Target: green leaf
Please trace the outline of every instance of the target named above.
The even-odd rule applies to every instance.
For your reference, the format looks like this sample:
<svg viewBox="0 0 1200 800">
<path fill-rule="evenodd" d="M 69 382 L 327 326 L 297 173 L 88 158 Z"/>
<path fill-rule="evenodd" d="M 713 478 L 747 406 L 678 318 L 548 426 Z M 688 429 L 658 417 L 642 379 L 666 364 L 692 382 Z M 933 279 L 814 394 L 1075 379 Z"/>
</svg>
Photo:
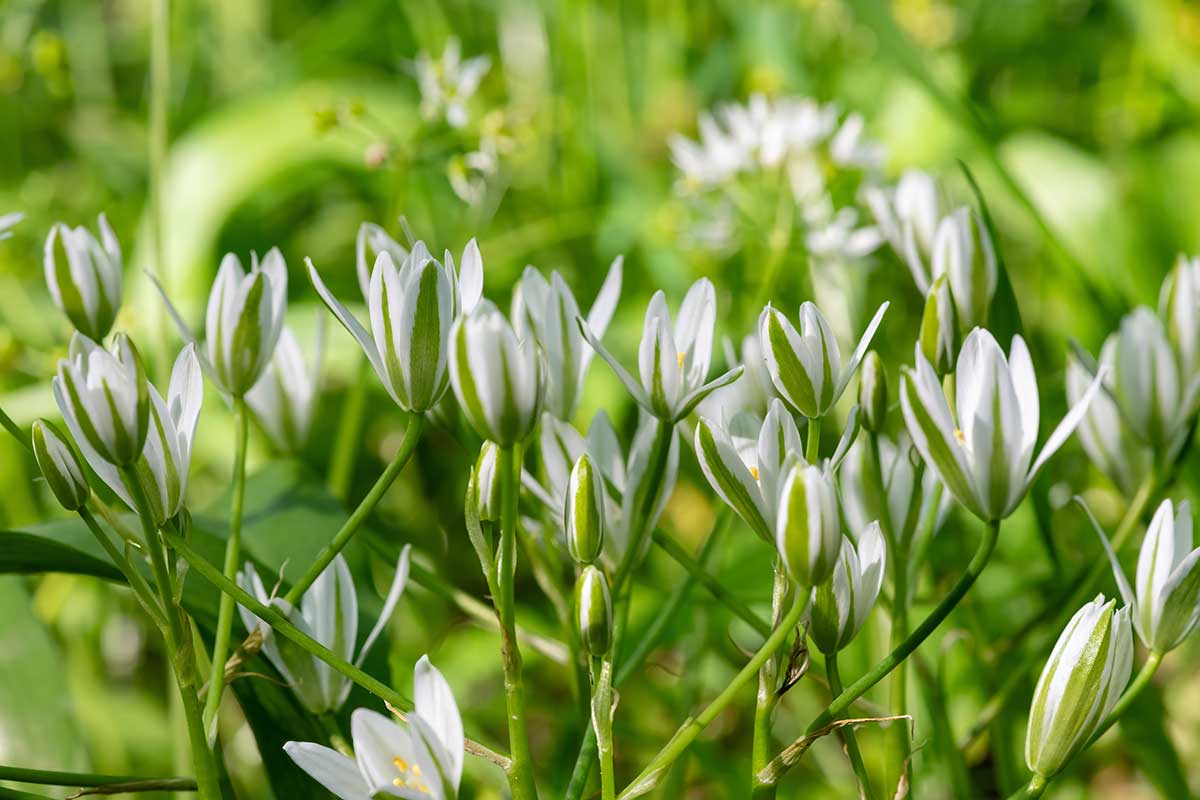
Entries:
<svg viewBox="0 0 1200 800">
<path fill-rule="evenodd" d="M 1183 799 L 1192 797 L 1180 757 L 1166 729 L 1168 715 L 1164 703 L 1161 688 L 1150 682 L 1122 716 L 1119 725 L 1124 744 L 1143 773 L 1155 786 L 1162 797 L 1178 798 Z"/>
<path fill-rule="evenodd" d="M 112 565 L 101 547 L 78 517 L 45 523 L 30 529 L 0 532 L 0 574 L 33 574 L 49 572 L 60 572 L 93 576 L 123 582 L 122 574 Z"/>
</svg>

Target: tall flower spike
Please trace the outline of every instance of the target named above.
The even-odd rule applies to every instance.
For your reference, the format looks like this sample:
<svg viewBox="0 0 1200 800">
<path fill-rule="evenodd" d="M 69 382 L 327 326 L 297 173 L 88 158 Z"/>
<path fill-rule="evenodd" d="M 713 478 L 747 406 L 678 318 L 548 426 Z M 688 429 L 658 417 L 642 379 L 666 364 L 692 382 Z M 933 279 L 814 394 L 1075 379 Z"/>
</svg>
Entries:
<svg viewBox="0 0 1200 800">
<path fill-rule="evenodd" d="M 296 764 L 341 800 L 369 800 L 380 797 L 400 797 L 409 800 L 454 800 L 461 782 L 465 749 L 465 740 L 460 713 L 448 683 L 424 655 L 414 668 L 414 708 L 404 725 L 369 709 L 356 709 L 350 718 L 355 759 L 316 743 L 288 741 L 283 748 Z"/>
<path fill-rule="evenodd" d="M 1102 390 L 1095 395 L 1079 425 L 1077 435 L 1090 460 L 1099 470 L 1115 483 L 1126 497 L 1132 497 L 1151 468 L 1154 454 L 1148 445 L 1132 432 L 1108 390 Z M 1092 382 L 1095 369 L 1086 367 L 1078 354 L 1070 352 L 1067 357 L 1065 386 L 1068 403 L 1074 404 L 1080 401 Z M 1111 372 L 1116 341 L 1116 336 L 1110 336 L 1102 348 L 1099 363 Z"/>
<path fill-rule="evenodd" d="M 516 444 L 529 436 L 537 421 L 543 396 L 543 365 L 532 338 L 520 339 L 504 316 L 492 302 L 484 300 L 470 313 L 456 320 L 450 332 L 450 377 L 456 398 L 473 427 L 481 437 L 505 446 Z"/>
<path fill-rule="evenodd" d="M 1175 648 L 1187 638 L 1200 622 L 1200 548 L 1193 548 L 1193 521 L 1188 501 L 1180 502 L 1177 511 L 1170 499 L 1165 499 L 1158 508 L 1147 530 L 1140 549 L 1134 587 L 1130 585 L 1103 530 L 1082 501 L 1077 499 L 1089 516 L 1107 552 L 1122 599 L 1132 611 L 1133 624 L 1140 640 L 1149 650 L 1163 654 Z"/>
<path fill-rule="evenodd" d="M 842 537 L 840 530 L 837 497 L 832 476 L 828 471 L 800 462 L 791 467 L 781 488 L 781 496 L 776 524 L 776 545 L 787 570 L 801 587 L 815 587 L 825 582 L 832 574 L 840 549 Z"/>
<path fill-rule="evenodd" d="M 1033 459 L 1039 424 L 1039 397 L 1036 377 L 1026 345 L 1020 336 L 1015 336 L 1007 358 L 990 332 L 976 328 L 967 338 L 958 359 L 955 375 L 956 414 L 951 411 L 937 374 L 918 347 L 915 354 L 916 368 L 904 370 L 901 389 L 901 404 L 908 431 L 919 452 L 961 504 L 984 521 L 1000 520 L 1012 513 L 1047 460 L 1063 445 L 1085 414 L 1104 377 L 1101 373 L 1050 435 L 1037 458 Z"/>
<path fill-rule="evenodd" d="M 708 419 L 702 417 L 695 428 L 695 449 L 697 458 L 708 482 L 721 498 L 765 541 L 774 541 L 782 485 L 792 465 L 802 462 L 803 448 L 798 430 L 792 417 L 779 399 L 774 399 L 755 439 L 747 441 L 741 448 L 727 430 Z"/>
<path fill-rule="evenodd" d="M 324 316 L 318 320 L 311 362 L 307 360 L 299 343 L 291 329 L 285 325 L 273 357 L 262 376 L 246 395 L 246 400 L 264 430 L 276 448 L 285 453 L 297 453 L 302 449 L 309 435 L 318 392 L 324 340 Z"/>
<path fill-rule="evenodd" d="M 840 398 L 868 347 L 889 305 L 886 301 L 879 308 L 865 331 L 847 364 L 843 368 L 839 346 L 827 321 L 815 304 L 806 301 L 800 308 L 800 328 L 799 333 L 781 312 L 769 305 L 763 311 L 758 320 L 759 336 L 768 370 L 775 386 L 786 401 L 808 419 L 824 417 Z"/>
<path fill-rule="evenodd" d="M 735 368 L 712 381 L 705 383 L 711 361 L 716 310 L 714 287 L 708 279 L 700 279 L 690 288 L 680 308 L 678 318 L 673 322 L 663 291 L 655 292 L 647 308 L 639 351 L 639 383 L 600 342 L 598 337 L 585 321 L 579 320 L 580 329 L 591 346 L 608 363 L 636 401 L 654 416 L 672 424 L 689 415 L 701 401 L 715 390 L 736 380 L 742 373 L 742 367 Z"/>
<path fill-rule="evenodd" d="M 1200 400 L 1200 375 L 1188 376 L 1180 372 L 1175 351 L 1171 346 L 1161 320 L 1148 308 L 1139 307 L 1123 318 L 1116 337 L 1113 377 L 1113 395 L 1119 409 L 1133 432 L 1153 448 L 1164 453 L 1175 452 L 1186 436 Z"/>
<path fill-rule="evenodd" d="M 325 304 L 357 341 L 389 394 L 401 408 L 414 412 L 423 412 L 435 407 L 449 386 L 448 345 L 451 326 L 467 305 L 477 302 L 482 285 L 482 267 L 477 247 L 473 239 L 464 251 L 462 278 L 455 273 L 453 261 L 446 253 L 445 264 L 433 259 L 423 242 L 417 242 L 399 267 L 387 250 L 380 251 L 376 259 L 368 290 L 370 333 L 325 286 L 311 260 L 307 260 L 309 277 Z"/>
<path fill-rule="evenodd" d="M 182 349 L 173 366 L 166 401 L 153 385 L 147 384 L 149 406 L 148 421 L 149 430 L 142 450 L 135 464 L 142 491 L 149 503 L 155 521 L 160 524 L 173 517 L 182 509 L 186 497 L 192 449 L 203 397 L 202 376 L 194 345 L 189 343 Z M 76 420 L 63 414 L 83 456 L 99 477 L 130 508 L 134 507 L 133 494 L 119 468 L 98 453 Z"/>
<path fill-rule="evenodd" d="M 1128 607 L 1115 610 L 1115 600 L 1106 602 L 1102 595 L 1078 610 L 1060 636 L 1042 672 L 1033 697 L 1026 738 L 1026 763 L 1034 773 L 1045 778 L 1053 777 L 1066 762 L 1085 747 L 1098 727 L 1115 705 L 1129 680 L 1132 666 L 1133 648 Z"/>
<path fill-rule="evenodd" d="M 998 274 L 997 257 L 986 226 L 977 213 L 966 207 L 958 207 L 939 223 L 933 242 L 932 271 L 933 276 L 947 275 L 950 291 L 953 297 L 960 331 L 964 333 L 987 323 L 988 311 L 997 286 Z"/>
<path fill-rule="evenodd" d="M 862 627 L 875 603 L 882 585 L 886 556 L 884 540 L 879 523 L 875 520 L 861 534 L 856 547 L 848 538 L 843 538 L 839 557 L 830 578 L 815 588 L 810 615 L 810 634 L 823 654 L 834 653 L 848 645 Z"/>
<path fill-rule="evenodd" d="M 123 289 L 123 265 L 120 245 L 104 214 L 100 214 L 98 220 L 100 240 L 84 227 L 72 228 L 62 223 L 54 223 L 44 245 L 44 269 L 47 286 L 55 305 L 63 312 L 78 331 L 96 341 L 102 340 L 110 331 L 121 304 Z"/>
<path fill-rule="evenodd" d="M 103 461 L 115 466 L 126 466 L 137 460 L 146 441 L 149 428 L 150 408 L 149 388 L 140 356 L 128 335 L 118 333 L 109 352 L 81 333 L 76 333 L 71 340 L 68 357 L 60 361 L 52 386 L 55 401 L 86 457 L 88 447 Z"/>
<path fill-rule="evenodd" d="M 534 267 L 526 267 L 513 297 L 512 316 L 515 329 L 521 338 L 532 336 L 541 347 L 546 363 L 546 410 L 563 420 L 570 420 L 576 412 L 587 370 L 595 351 L 586 345 L 576 320 L 581 316 L 575 297 L 559 273 L 554 271 L 549 282 Z M 587 317 L 588 326 L 596 336 L 602 338 L 612 318 L 621 289 L 623 259 L 619 256 L 613 263 Z"/>
<path fill-rule="evenodd" d="M 358 603 L 353 578 L 344 558 L 339 554 L 301 598 L 300 609 L 295 609 L 283 600 L 269 595 L 253 566 L 248 561 L 237 577 L 239 585 L 263 603 L 274 606 L 302 631 L 359 668 L 388 623 L 407 583 L 410 560 L 410 546 L 406 545 L 401 551 L 392 583 L 377 622 L 356 652 L 358 625 Z M 345 702 L 353 685 L 349 679 L 287 640 L 273 636 L 270 627 L 244 607 L 239 606 L 239 612 L 248 632 L 259 630 L 263 636 L 263 653 L 286 681 L 306 708 L 314 713 L 336 712 Z"/>
<path fill-rule="evenodd" d="M 205 348 L 197 352 L 203 370 L 222 391 L 234 396 L 243 396 L 256 383 L 271 359 L 282 331 L 287 302 L 287 268 L 279 248 L 272 248 L 261 261 L 253 253 L 250 272 L 246 272 L 239 258 L 231 252 L 223 258 L 209 296 L 205 324 Z M 172 304 L 162 286 L 154 279 L 169 312 L 184 339 L 192 343 L 197 339 Z"/>
</svg>

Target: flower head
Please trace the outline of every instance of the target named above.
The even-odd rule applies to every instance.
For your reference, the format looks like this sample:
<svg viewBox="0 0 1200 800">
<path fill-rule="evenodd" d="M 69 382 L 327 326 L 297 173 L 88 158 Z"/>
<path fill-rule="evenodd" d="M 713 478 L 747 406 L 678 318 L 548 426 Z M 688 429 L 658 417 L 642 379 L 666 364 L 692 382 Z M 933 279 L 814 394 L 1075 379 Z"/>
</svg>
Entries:
<svg viewBox="0 0 1200 800">
<path fill-rule="evenodd" d="M 840 554 L 829 579 L 815 588 L 810 616 L 810 634 L 820 650 L 825 654 L 834 653 L 848 645 L 863 625 L 877 598 L 882 585 L 886 556 L 884 539 L 878 522 L 872 522 L 860 535 L 857 546 L 847 538 L 842 538 Z"/>
<path fill-rule="evenodd" d="M 118 334 L 109 352 L 79 332 L 72 337 L 68 357 L 59 362 L 57 375 L 53 381 L 53 392 L 61 413 L 82 447 L 86 444 L 104 461 L 115 466 L 126 466 L 137 460 L 146 441 L 149 428 L 150 403 L 149 389 L 140 355 L 127 334 Z"/>
<path fill-rule="evenodd" d="M 927 266 L 931 257 L 936 230 L 941 219 L 944 202 L 935 180 L 929 173 L 910 168 L 903 173 L 894 188 L 870 187 L 864 192 L 864 197 L 875 218 L 881 233 L 893 250 L 908 266 L 918 289 L 924 294 L 928 292 L 931 280 Z"/>
<path fill-rule="evenodd" d="M 1157 450 L 1173 452 L 1181 445 L 1200 402 L 1200 375 L 1189 376 L 1180 370 L 1176 354 L 1161 320 L 1149 308 L 1139 307 L 1123 318 L 1115 341 L 1113 359 L 1112 394 L 1121 413 L 1130 428 L 1141 440 Z"/>
<path fill-rule="evenodd" d="M 83 226 L 72 228 L 62 223 L 56 223 L 52 226 L 44 247 L 44 269 L 47 286 L 54 302 L 79 332 L 96 341 L 102 340 L 110 331 L 121 304 L 123 289 L 123 265 L 120 245 L 104 214 L 100 214 L 98 220 L 99 240 Z"/>
<path fill-rule="evenodd" d="M 782 485 L 776 525 L 776 546 L 786 568 L 801 587 L 814 587 L 823 583 L 832 575 L 841 546 L 842 536 L 840 528 L 836 490 L 831 471 L 800 462 L 791 466 Z"/>
<path fill-rule="evenodd" d="M 1133 432 L 1120 411 L 1107 387 L 1095 394 L 1076 432 L 1080 442 L 1092 463 L 1116 485 L 1128 497 L 1132 497 L 1152 465 L 1153 450 Z M 1096 368 L 1086 366 L 1080 356 L 1073 352 L 1067 355 L 1065 387 L 1068 402 L 1073 405 L 1081 400 L 1092 383 Z M 1109 370 L 1110 382 L 1116 341 L 1116 337 L 1110 336 L 1101 349 L 1099 365 Z"/>
</svg>

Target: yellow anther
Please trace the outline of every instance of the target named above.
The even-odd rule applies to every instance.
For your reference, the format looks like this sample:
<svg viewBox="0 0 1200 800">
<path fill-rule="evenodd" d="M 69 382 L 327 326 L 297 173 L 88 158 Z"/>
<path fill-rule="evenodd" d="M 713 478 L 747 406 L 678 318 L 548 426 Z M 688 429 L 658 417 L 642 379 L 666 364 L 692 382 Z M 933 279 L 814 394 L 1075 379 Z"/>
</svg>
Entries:
<svg viewBox="0 0 1200 800">
<path fill-rule="evenodd" d="M 419 778 L 422 776 L 422 772 L 421 768 L 419 764 L 413 764 L 412 768 L 412 772 L 415 777 Z"/>
<path fill-rule="evenodd" d="M 756 481 L 759 480 L 760 474 L 759 469 L 752 465 L 749 469 L 752 476 Z"/>
<path fill-rule="evenodd" d="M 965 435 L 961 429 L 956 428 L 954 432 L 954 436 L 957 441 L 962 445 L 966 446 L 966 439 Z"/>
<path fill-rule="evenodd" d="M 406 773 L 408 770 L 408 764 L 402 757 L 394 757 L 393 762 L 397 769 L 402 773 Z M 420 775 L 416 768 L 414 765 L 414 773 Z"/>
<path fill-rule="evenodd" d="M 681 351 L 677 353 L 677 363 L 679 368 L 682 369 L 684 365 L 685 359 L 685 353 Z"/>
</svg>

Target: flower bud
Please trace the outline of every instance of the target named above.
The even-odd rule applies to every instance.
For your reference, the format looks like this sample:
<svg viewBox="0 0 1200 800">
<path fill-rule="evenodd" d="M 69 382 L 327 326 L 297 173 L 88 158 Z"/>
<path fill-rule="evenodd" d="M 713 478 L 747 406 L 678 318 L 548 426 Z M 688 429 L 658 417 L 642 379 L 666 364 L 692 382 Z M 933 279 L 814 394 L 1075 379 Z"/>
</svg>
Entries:
<svg viewBox="0 0 1200 800">
<path fill-rule="evenodd" d="M 582 564 L 591 564 L 599 556 L 603 544 L 605 520 L 604 507 L 604 488 L 602 476 L 587 454 L 583 454 L 576 461 L 567 484 L 564 523 L 568 548 L 573 559 Z"/>
<path fill-rule="evenodd" d="M 882 360 L 876 351 L 869 351 L 864 359 L 861 369 L 859 388 L 859 406 L 862 410 L 862 424 L 869 432 L 878 433 L 884 430 L 889 400 L 886 373 Z"/>
<path fill-rule="evenodd" d="M 848 645 L 863 625 L 877 598 L 882 584 L 885 562 L 885 544 L 878 521 L 867 526 L 861 535 L 857 547 L 847 538 L 842 539 L 840 554 L 831 577 L 815 589 L 810 616 L 810 634 L 823 654 L 834 653 Z"/>
<path fill-rule="evenodd" d="M 815 466 L 799 463 L 792 466 L 782 486 L 776 526 L 776 546 L 790 575 L 803 587 L 814 587 L 826 581 L 832 573 L 839 553 L 841 540 L 836 492 L 831 475 Z"/>
<path fill-rule="evenodd" d="M 612 637 L 612 602 L 607 579 L 602 571 L 593 565 L 584 567 L 577 581 L 575 593 L 575 604 L 576 618 L 581 640 L 585 648 L 591 655 L 599 657 L 607 653 L 611 645 Z"/>
<path fill-rule="evenodd" d="M 53 391 L 58 407 L 77 438 L 83 438 L 102 460 L 119 467 L 131 464 L 140 456 L 148 434 L 150 410 L 149 389 L 140 355 L 127 335 L 119 334 L 114 340 L 111 353 L 81 334 L 76 334 L 72 339 L 68 358 L 61 360 L 53 384 Z"/>
<path fill-rule="evenodd" d="M 298 340 L 290 328 L 285 325 L 274 353 L 262 376 L 246 395 L 245 399 L 274 446 L 283 453 L 297 453 L 302 450 L 310 432 L 316 403 L 323 348 L 323 316 L 318 323 L 318 330 L 311 360 L 307 360 Z"/>
<path fill-rule="evenodd" d="M 89 498 L 90 490 L 81 464 L 74 451 L 58 429 L 45 419 L 38 419 L 32 425 L 32 444 L 35 457 L 43 476 L 59 503 L 68 511 L 75 511 L 84 506 Z"/>
<path fill-rule="evenodd" d="M 473 473 L 472 499 L 480 521 L 494 521 L 500 519 L 501 505 L 500 481 L 498 477 L 498 464 L 499 448 L 493 441 L 485 441 L 481 448 Z"/>
<path fill-rule="evenodd" d="M 240 260 L 233 253 L 225 255 L 210 294 L 206 317 L 207 355 L 217 382 L 224 390 L 235 396 L 242 396 L 256 383 L 271 359 L 281 333 L 286 310 L 287 274 L 283 257 L 277 248 L 272 248 L 260 263 L 255 256 L 249 274 L 244 271 Z"/>
<path fill-rule="evenodd" d="M 1087 745 L 1097 728 L 1117 703 L 1130 678 L 1133 652 L 1129 608 L 1115 609 L 1115 600 L 1106 602 L 1102 595 L 1077 611 L 1059 638 L 1043 670 L 1033 696 L 1026 738 L 1026 763 L 1031 770 L 1044 778 L 1052 777 L 1075 755 Z"/>
<path fill-rule="evenodd" d="M 1179 361 L 1183 374 L 1190 377 L 1200 372 L 1200 257 L 1187 258 L 1181 255 L 1174 268 L 1164 281 L 1160 293 L 1159 314 L 1165 320 L 1169 338 L 1179 355 Z"/>
<path fill-rule="evenodd" d="M 73 229 L 61 223 L 52 226 L 44 247 L 44 269 L 47 286 L 55 305 L 65 314 L 76 329 L 93 340 L 99 341 L 109 333 L 121 304 L 123 287 L 122 255 L 119 244 L 105 216 L 101 213 L 98 220 L 100 241 L 89 231 L 81 226 Z M 56 245 L 61 241 L 61 253 Z"/>
<path fill-rule="evenodd" d="M 502 446 L 512 446 L 528 437 L 537 421 L 543 396 L 543 371 L 533 338 L 519 339 L 509 322 L 494 304 L 484 300 L 470 313 L 456 320 L 450 334 L 450 376 L 455 395 L 468 420 L 480 436 Z"/>
<path fill-rule="evenodd" d="M 976 213 L 966 207 L 959 207 L 946 216 L 939 224 L 934 238 L 931 271 L 933 275 L 947 275 L 954 302 L 960 332 L 964 335 L 976 327 L 986 326 L 989 308 L 997 286 L 998 270 L 996 255 L 986 226 Z"/>
<path fill-rule="evenodd" d="M 1198 401 L 1197 389 L 1200 385 L 1180 373 L 1174 350 L 1171 346 L 1161 320 L 1149 308 L 1139 307 L 1122 319 L 1114 352 L 1113 395 L 1122 415 L 1136 436 L 1156 449 L 1171 452 L 1180 444 L 1188 429 Z"/>
<path fill-rule="evenodd" d="M 943 275 L 934 282 L 927 296 L 919 334 L 919 344 L 921 351 L 939 376 L 948 374 L 954 367 L 960 346 L 960 339 L 954 304 L 947 277 Z"/>
</svg>

